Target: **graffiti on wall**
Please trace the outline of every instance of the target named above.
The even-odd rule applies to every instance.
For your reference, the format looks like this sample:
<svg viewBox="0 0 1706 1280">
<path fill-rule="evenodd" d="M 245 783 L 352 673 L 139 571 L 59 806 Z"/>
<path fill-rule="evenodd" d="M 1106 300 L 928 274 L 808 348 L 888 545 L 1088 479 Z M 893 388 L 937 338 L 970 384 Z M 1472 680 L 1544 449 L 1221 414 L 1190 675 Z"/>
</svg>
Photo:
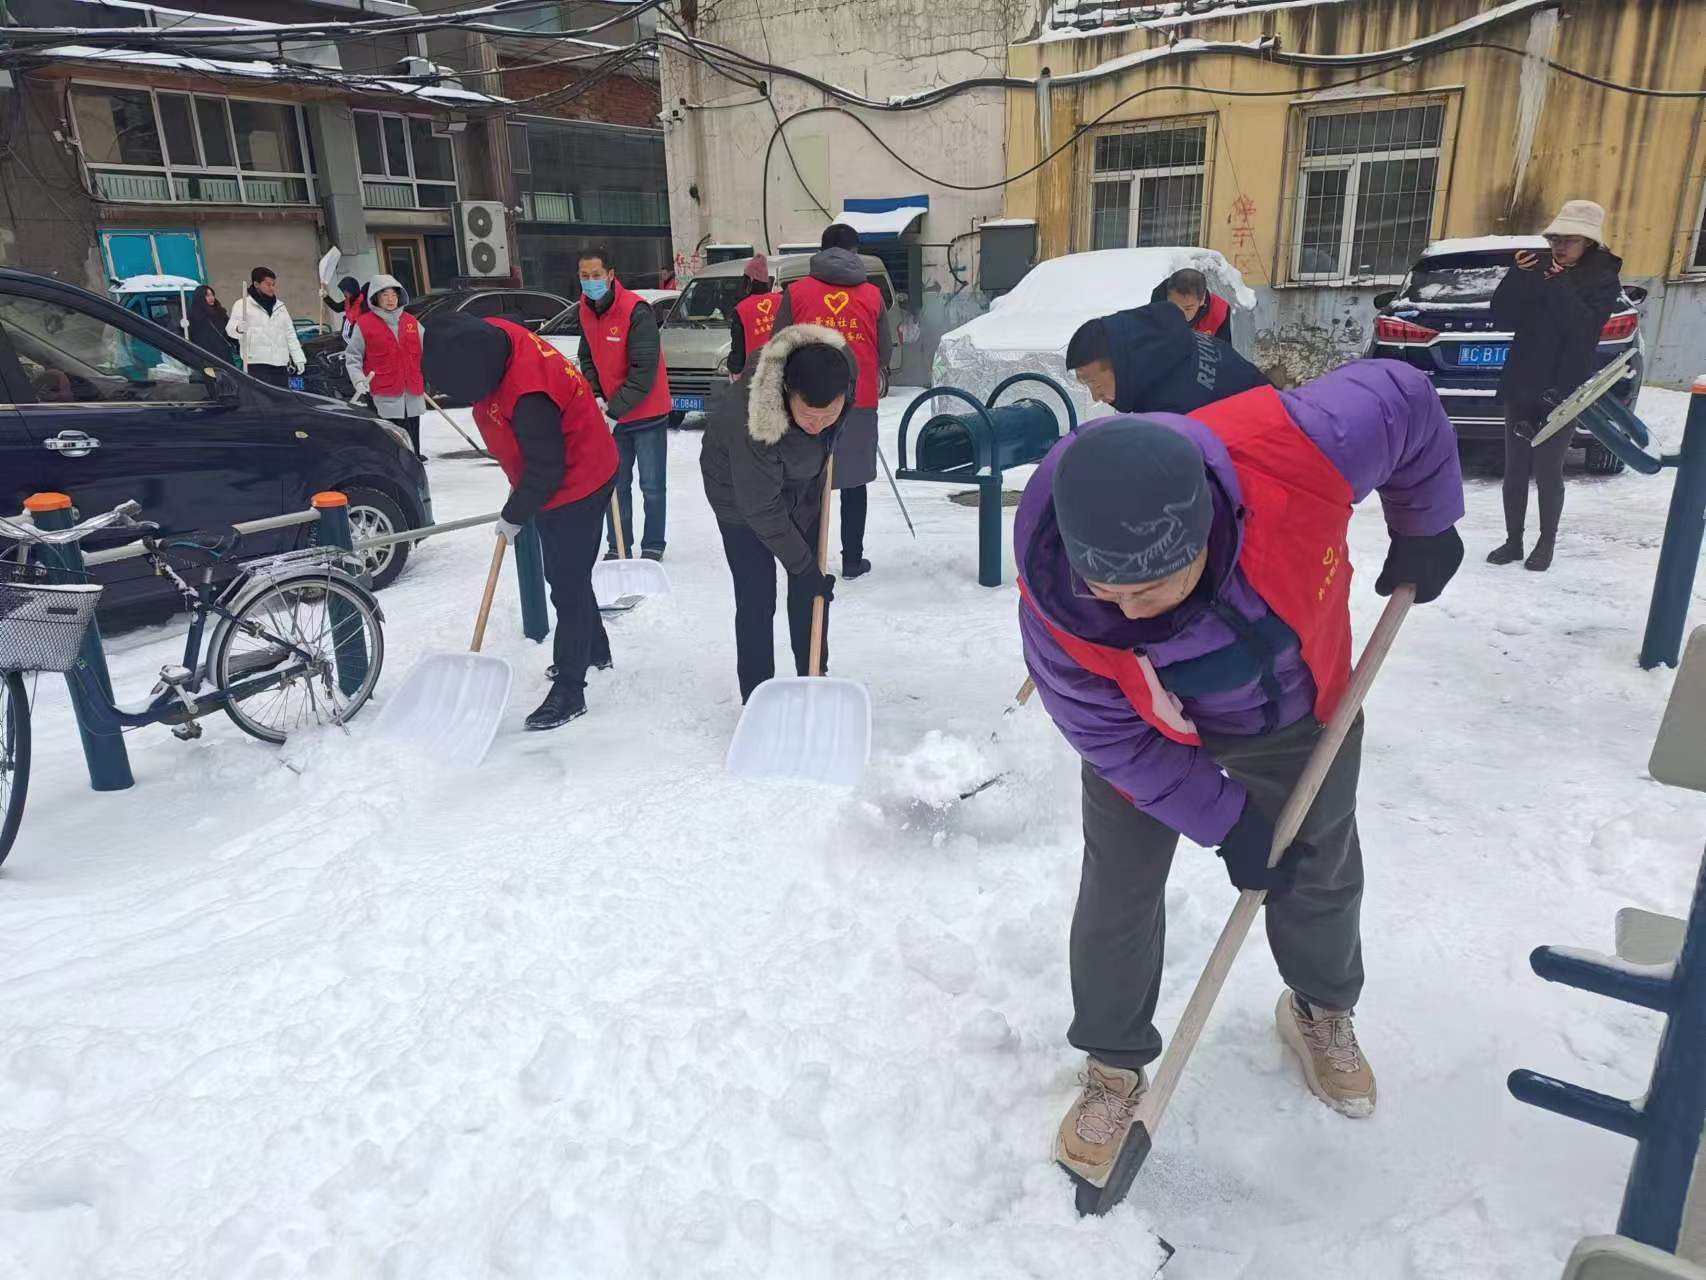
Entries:
<svg viewBox="0 0 1706 1280">
<path fill-rule="evenodd" d="M 1245 276 L 1261 274 L 1261 263 L 1256 247 L 1254 222 L 1258 207 L 1254 199 L 1245 194 L 1240 194 L 1233 204 L 1229 222 L 1232 253 L 1232 264 Z"/>
</svg>

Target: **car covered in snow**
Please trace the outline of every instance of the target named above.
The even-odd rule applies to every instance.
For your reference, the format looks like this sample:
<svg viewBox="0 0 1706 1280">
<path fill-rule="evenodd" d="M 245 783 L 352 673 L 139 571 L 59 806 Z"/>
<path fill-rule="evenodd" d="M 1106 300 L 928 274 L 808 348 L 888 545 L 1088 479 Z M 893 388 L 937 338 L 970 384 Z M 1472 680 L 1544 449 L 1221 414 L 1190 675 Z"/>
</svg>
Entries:
<svg viewBox="0 0 1706 1280">
<path fill-rule="evenodd" d="M 1108 412 L 1106 405 L 1095 409 L 1087 392 L 1065 367 L 1065 350 L 1076 329 L 1091 319 L 1148 304 L 1156 287 L 1179 269 L 1192 268 L 1203 272 L 1211 291 L 1231 304 L 1233 346 L 1248 358 L 1251 354 L 1255 297 L 1237 270 L 1217 251 L 1192 247 L 1153 247 L 1089 251 L 1047 260 L 1034 265 L 1014 289 L 994 301 L 990 310 L 942 336 L 931 372 L 933 384 L 954 386 L 983 399 L 1004 379 L 1016 373 L 1044 373 L 1062 383 L 1082 416 Z"/>
<path fill-rule="evenodd" d="M 1461 440 L 1497 442 L 1504 436 L 1504 408 L 1500 391 L 1502 372 L 1515 334 L 1501 330 L 1491 316 L 1491 297 L 1521 251 L 1548 253 L 1548 243 L 1540 236 L 1493 236 L 1439 241 L 1427 247 L 1398 290 L 1375 295 L 1378 310 L 1367 356 L 1401 360 L 1429 375 Z M 1638 308 L 1648 295 L 1640 286 L 1625 286 L 1616 309 L 1602 328 L 1594 368 L 1582 371 L 1584 379 L 1632 348 L 1635 353 L 1630 375 L 1615 386 L 1612 395 L 1631 408 L 1643 382 L 1645 350 Z M 1586 448 L 1588 471 L 1607 475 L 1623 469 L 1620 460 L 1578 428 L 1575 443 Z"/>
</svg>

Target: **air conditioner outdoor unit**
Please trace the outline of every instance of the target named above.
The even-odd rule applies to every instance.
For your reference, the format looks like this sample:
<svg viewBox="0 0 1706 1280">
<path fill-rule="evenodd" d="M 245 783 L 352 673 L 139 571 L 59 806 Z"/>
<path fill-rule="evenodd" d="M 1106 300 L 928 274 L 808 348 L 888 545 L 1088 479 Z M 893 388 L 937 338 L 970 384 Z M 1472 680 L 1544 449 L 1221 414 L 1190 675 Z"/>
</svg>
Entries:
<svg viewBox="0 0 1706 1280">
<path fill-rule="evenodd" d="M 500 201 L 461 201 L 454 205 L 460 264 L 463 275 L 475 278 L 508 277 L 511 269 L 511 255 L 505 205 Z"/>
</svg>

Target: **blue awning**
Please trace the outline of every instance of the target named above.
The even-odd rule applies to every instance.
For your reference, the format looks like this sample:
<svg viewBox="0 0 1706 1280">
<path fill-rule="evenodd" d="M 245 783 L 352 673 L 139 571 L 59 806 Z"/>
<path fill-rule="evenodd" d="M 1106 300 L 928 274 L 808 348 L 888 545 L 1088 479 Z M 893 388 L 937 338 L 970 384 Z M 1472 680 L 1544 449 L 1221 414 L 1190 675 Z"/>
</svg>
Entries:
<svg viewBox="0 0 1706 1280">
<path fill-rule="evenodd" d="M 835 221 L 851 226 L 858 232 L 862 241 L 895 240 L 916 229 L 917 223 L 929 210 L 929 199 L 927 195 L 863 199 L 847 199 Z"/>
</svg>

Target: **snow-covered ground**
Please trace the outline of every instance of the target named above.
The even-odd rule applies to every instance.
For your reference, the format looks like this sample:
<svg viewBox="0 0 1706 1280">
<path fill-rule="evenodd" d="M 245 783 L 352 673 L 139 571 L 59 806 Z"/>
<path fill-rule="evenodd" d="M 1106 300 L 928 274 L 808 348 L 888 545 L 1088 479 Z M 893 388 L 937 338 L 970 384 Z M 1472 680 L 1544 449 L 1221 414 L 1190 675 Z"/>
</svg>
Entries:
<svg viewBox="0 0 1706 1280">
<path fill-rule="evenodd" d="M 1259 929 L 1245 949 L 1126 1208 L 1081 1222 L 1048 1148 L 1081 1064 L 1068 1047 L 1067 931 L 1080 857 L 1075 760 L 1034 703 L 990 739 L 1021 679 L 1011 592 L 975 586 L 975 515 L 934 485 L 907 488 L 920 539 L 911 542 L 885 486 L 871 489 L 871 577 L 840 587 L 833 627 L 834 672 L 871 688 L 877 758 L 858 794 L 730 781 L 720 762 L 738 715 L 728 574 L 698 480 L 696 432 L 671 437 L 670 600 L 650 602 L 612 624 L 617 671 L 592 677 L 590 716 L 554 734 L 523 734 L 548 655 L 521 638 L 512 581 L 505 581 L 488 646 L 518 671 L 508 720 L 483 768 L 472 775 L 375 750 L 360 721 L 272 750 L 220 720 L 189 745 L 155 729 L 129 739 L 138 785 L 119 795 L 89 792 L 61 681 L 39 683 L 35 780 L 21 841 L 0 876 L 0 1274 L 11 1280 L 110 1278 L 437 1280 L 669 1277 L 1138 1277 L 1160 1231 L 1178 1247 L 1172 1280 L 1334 1276 L 1530 1280 L 1556 1274 L 1574 1238 L 1614 1223 L 1630 1144 L 1509 1100 L 1503 1076 L 1524 1064 L 1631 1097 L 1645 1086 L 1658 1018 L 1538 981 L 1525 957 L 1540 942 L 1609 946 L 1615 908 L 1683 906 L 1706 832 L 1706 800 L 1652 784 L 1643 768 L 1672 675 L 1634 665 L 1670 479 L 1571 475 L 1565 535 L 1549 575 L 1481 563 L 1501 531 L 1496 478 L 1471 478 L 1465 569 L 1439 604 L 1416 610 L 1372 698 L 1362 794 L 1369 985 L 1358 1024 L 1382 1085 L 1378 1117 L 1351 1124 L 1309 1098 L 1270 1026 L 1277 981 Z M 465 646 L 490 545 L 483 531 L 433 541 L 385 597 L 388 691 L 420 653 Z M 1234 897 L 1212 855 L 1185 851 L 1174 871 L 1162 1029 L 1170 1027 Z M 441 519 L 493 509 L 502 483 L 492 466 L 441 458 L 431 466 Z M 142 691 L 180 643 L 174 627 L 112 641 L 120 691 Z M 1372 502 L 1355 519 L 1360 633 L 1381 607 L 1370 586 L 1386 537 Z M 943 813 L 923 802 L 1005 766 L 1013 780 Z M 1687 397 L 1649 390 L 1642 412 L 1674 440 Z M 464 447 L 429 419 L 429 450 Z"/>
</svg>

